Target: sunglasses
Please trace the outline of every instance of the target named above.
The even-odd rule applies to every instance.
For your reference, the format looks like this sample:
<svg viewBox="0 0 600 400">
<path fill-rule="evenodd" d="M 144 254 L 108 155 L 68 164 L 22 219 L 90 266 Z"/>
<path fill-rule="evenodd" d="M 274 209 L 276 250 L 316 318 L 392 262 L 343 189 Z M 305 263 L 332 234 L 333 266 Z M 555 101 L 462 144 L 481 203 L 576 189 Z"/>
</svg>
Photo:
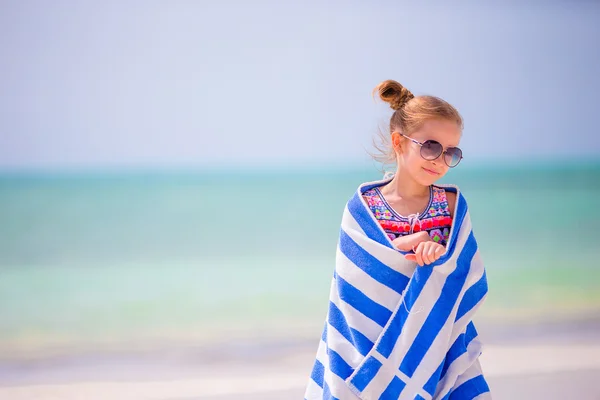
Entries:
<svg viewBox="0 0 600 400">
<path fill-rule="evenodd" d="M 424 142 L 420 142 L 403 134 L 401 135 L 417 144 L 421 147 L 420 154 L 423 159 L 431 161 L 438 159 L 439 156 L 443 154 L 444 161 L 448 167 L 452 168 L 457 166 L 463 158 L 461 149 L 457 147 L 450 147 L 444 150 L 442 144 L 434 140 L 427 140 Z"/>
</svg>

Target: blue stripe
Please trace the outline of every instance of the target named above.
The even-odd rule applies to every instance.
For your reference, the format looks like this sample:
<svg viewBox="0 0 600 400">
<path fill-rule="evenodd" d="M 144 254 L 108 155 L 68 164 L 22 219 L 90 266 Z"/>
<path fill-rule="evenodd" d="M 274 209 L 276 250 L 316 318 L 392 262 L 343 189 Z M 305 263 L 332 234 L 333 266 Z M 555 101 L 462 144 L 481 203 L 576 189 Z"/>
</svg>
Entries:
<svg viewBox="0 0 600 400">
<path fill-rule="evenodd" d="M 383 334 L 376 350 L 385 357 L 388 358 L 394 347 L 403 328 L 403 326 L 408 317 L 408 313 L 414 305 L 433 270 L 431 267 L 417 267 L 403 299 L 404 304 L 400 304 L 398 310 L 394 316 L 388 327 Z"/>
<path fill-rule="evenodd" d="M 456 214 L 453 217 L 453 221 L 452 236 L 448 239 L 447 249 L 446 253 L 440 257 L 437 261 L 428 265 L 431 267 L 443 264 L 450 259 L 453 255 L 456 248 L 456 242 L 461 229 L 465 218 L 467 214 L 467 205 L 466 201 L 461 193 L 457 198 Z"/>
<path fill-rule="evenodd" d="M 335 351 L 329 348 L 328 347 L 327 351 L 329 358 L 329 362 L 330 370 L 339 377 L 344 380 L 348 378 L 352 374 L 353 370 L 339 354 Z"/>
<path fill-rule="evenodd" d="M 356 348 L 361 355 L 366 356 L 373 346 L 374 344 L 368 338 L 358 331 L 349 327 L 343 314 L 339 308 L 332 302 L 330 301 L 328 317 L 329 324 L 333 327 Z"/>
<path fill-rule="evenodd" d="M 482 374 L 465 382 L 451 392 L 449 398 L 451 400 L 459 400 L 472 399 L 482 394 L 490 391 L 488 385 Z"/>
<path fill-rule="evenodd" d="M 455 321 L 457 321 L 479 303 L 488 291 L 488 287 L 485 269 L 482 277 L 466 291 L 461 302 L 458 309 L 457 314 Z"/>
<path fill-rule="evenodd" d="M 440 295 L 400 365 L 400 370 L 409 377 L 413 377 L 412 376 L 441 329 L 446 323 L 458 298 L 467 278 L 471 261 L 477 249 L 477 247 L 472 230 L 457 260 L 457 267 L 446 279 Z"/>
<path fill-rule="evenodd" d="M 421 396 L 417 394 L 415 398 L 415 400 L 424 400 L 426 399 Z"/>
<path fill-rule="evenodd" d="M 447 353 L 445 363 L 442 372 L 441 377 L 445 376 L 447 370 L 452 363 L 459 357 L 467 351 L 467 347 L 471 342 L 477 335 L 477 331 L 475 329 L 474 325 L 471 321 L 467 326 L 465 332 L 460 335 L 455 341 Z"/>
<path fill-rule="evenodd" d="M 374 343 L 370 341 L 367 337 L 357 330 L 353 328 L 350 328 L 352 338 L 354 339 L 354 344 L 357 349 L 361 355 L 366 356 L 370 352 L 374 345 Z"/>
<path fill-rule="evenodd" d="M 323 388 L 324 371 L 324 367 L 322 363 L 318 360 L 316 360 L 311 374 L 311 378 L 319 387 Z"/>
<path fill-rule="evenodd" d="M 384 327 L 389 319 L 392 313 L 391 311 L 377 303 L 363 293 L 338 275 L 336 275 L 336 278 L 339 295 L 341 299 L 378 324 L 382 327 Z"/>
<path fill-rule="evenodd" d="M 394 270 L 385 264 L 358 245 L 352 238 L 343 231 L 340 231 L 340 250 L 349 260 L 375 280 L 400 294 L 402 293 L 409 281 L 408 277 L 399 272 Z"/>
<path fill-rule="evenodd" d="M 398 399 L 400 395 L 406 384 L 402 381 L 395 375 L 392 380 L 380 397 L 380 399 Z"/>
<path fill-rule="evenodd" d="M 445 361 L 441 373 L 440 377 L 444 377 L 450 365 L 459 357 L 466 352 L 465 337 L 464 333 L 458 336 L 458 337 L 448 351 L 446 355 Z"/>
<path fill-rule="evenodd" d="M 424 390 L 432 396 L 436 393 L 435 392 L 437 385 L 442 375 L 442 369 L 444 366 L 444 361 L 442 361 L 442 362 L 438 367 L 424 386 Z"/>
<path fill-rule="evenodd" d="M 360 193 L 363 194 L 367 191 L 375 187 L 379 187 L 385 184 L 390 182 L 393 178 L 394 177 L 388 177 L 390 178 L 383 179 L 379 181 L 371 182 L 370 184 L 366 184 L 362 185 L 359 189 Z"/>
<path fill-rule="evenodd" d="M 362 392 L 375 376 L 378 372 L 382 365 L 378 360 L 371 356 L 365 360 L 358 370 L 355 376 L 352 378 L 351 383 L 359 392 Z"/>
<path fill-rule="evenodd" d="M 474 338 L 478 336 L 478 333 L 473 322 L 471 320 L 467 326 L 465 332 L 465 346 L 468 346 Z"/>
<path fill-rule="evenodd" d="M 368 214 L 371 211 L 366 209 L 362 201 L 362 195 L 356 193 L 350 200 L 347 205 L 349 212 L 363 230 L 367 237 L 389 248 L 393 248 L 388 237 L 384 233 L 372 216 Z"/>
<path fill-rule="evenodd" d="M 326 322 L 324 327 L 321 339 L 326 343 L 327 343 L 327 322 Z"/>
<path fill-rule="evenodd" d="M 445 358 L 424 386 L 424 388 L 429 394 L 433 396 L 437 387 L 437 385 L 440 380 L 446 373 L 449 366 L 461 355 L 465 353 L 468 346 L 474 338 L 478 335 L 473 322 L 470 322 L 467 326 L 465 332 L 458 337 L 447 353 Z"/>
</svg>

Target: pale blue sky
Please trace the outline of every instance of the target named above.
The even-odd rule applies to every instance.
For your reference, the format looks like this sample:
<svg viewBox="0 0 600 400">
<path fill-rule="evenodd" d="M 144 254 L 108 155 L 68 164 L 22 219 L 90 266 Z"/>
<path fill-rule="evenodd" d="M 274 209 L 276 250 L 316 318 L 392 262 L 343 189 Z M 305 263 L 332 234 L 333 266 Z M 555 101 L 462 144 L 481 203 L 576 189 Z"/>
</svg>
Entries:
<svg viewBox="0 0 600 400">
<path fill-rule="evenodd" d="M 462 146 L 468 160 L 565 157 L 600 158 L 600 136 L 597 117 L 600 107 L 600 3 L 591 1 L 508 2 L 501 6 L 464 2 L 336 1 L 332 2 L 222 1 L 55 1 L 7 0 L 0 2 L 0 168 L 41 168 L 157 166 L 363 164 L 379 123 L 385 125 L 390 115 L 387 108 L 372 101 L 371 90 L 379 81 L 398 79 L 416 94 L 435 94 L 453 103 L 466 118 Z"/>
</svg>

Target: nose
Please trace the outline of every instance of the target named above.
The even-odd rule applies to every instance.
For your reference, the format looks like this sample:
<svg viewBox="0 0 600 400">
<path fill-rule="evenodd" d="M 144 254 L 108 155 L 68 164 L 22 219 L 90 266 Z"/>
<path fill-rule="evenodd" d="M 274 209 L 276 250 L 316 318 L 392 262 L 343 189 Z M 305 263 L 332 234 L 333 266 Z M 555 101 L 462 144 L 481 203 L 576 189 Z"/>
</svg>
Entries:
<svg viewBox="0 0 600 400">
<path fill-rule="evenodd" d="M 435 168 L 436 171 L 441 171 L 446 168 L 446 166 L 441 157 L 437 156 L 439 157 L 433 160 L 430 160 L 431 163 L 433 168 Z"/>
</svg>

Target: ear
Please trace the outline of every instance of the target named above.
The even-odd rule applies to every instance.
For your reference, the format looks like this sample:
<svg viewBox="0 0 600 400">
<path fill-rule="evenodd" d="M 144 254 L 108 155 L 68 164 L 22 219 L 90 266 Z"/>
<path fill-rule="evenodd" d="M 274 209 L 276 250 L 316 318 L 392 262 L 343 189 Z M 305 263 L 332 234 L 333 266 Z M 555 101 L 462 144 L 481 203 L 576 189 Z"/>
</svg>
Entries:
<svg viewBox="0 0 600 400">
<path fill-rule="evenodd" d="M 392 144 L 394 148 L 400 150 L 401 136 L 402 135 L 398 132 L 393 132 L 391 138 L 392 136 Z"/>
</svg>

